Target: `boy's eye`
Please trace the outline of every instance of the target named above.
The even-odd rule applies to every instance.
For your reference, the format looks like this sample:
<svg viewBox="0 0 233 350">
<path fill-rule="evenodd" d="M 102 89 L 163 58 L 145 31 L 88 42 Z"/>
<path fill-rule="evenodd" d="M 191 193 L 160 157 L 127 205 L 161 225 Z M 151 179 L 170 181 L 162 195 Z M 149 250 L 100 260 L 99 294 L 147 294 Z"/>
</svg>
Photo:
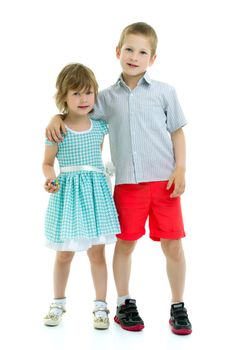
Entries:
<svg viewBox="0 0 233 350">
<path fill-rule="evenodd" d="M 89 91 L 85 94 L 90 95 L 95 93 L 93 91 Z"/>
<path fill-rule="evenodd" d="M 141 51 L 141 54 L 146 55 L 147 55 L 147 52 L 143 51 Z"/>
<path fill-rule="evenodd" d="M 126 48 L 126 51 L 132 52 L 132 49 L 130 48 Z"/>
</svg>

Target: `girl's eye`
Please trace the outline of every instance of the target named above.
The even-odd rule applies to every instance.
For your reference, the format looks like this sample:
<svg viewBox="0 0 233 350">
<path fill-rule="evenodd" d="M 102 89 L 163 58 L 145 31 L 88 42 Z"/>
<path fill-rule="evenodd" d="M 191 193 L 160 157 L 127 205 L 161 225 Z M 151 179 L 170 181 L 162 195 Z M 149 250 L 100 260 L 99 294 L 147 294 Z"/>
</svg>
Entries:
<svg viewBox="0 0 233 350">
<path fill-rule="evenodd" d="M 126 51 L 132 52 L 132 49 L 130 48 L 126 48 Z"/>
<path fill-rule="evenodd" d="M 143 51 L 141 51 L 141 54 L 146 55 L 147 55 L 147 52 Z"/>
<path fill-rule="evenodd" d="M 81 92 L 74 91 L 73 94 L 75 96 L 81 96 L 83 94 L 90 95 L 95 93 L 93 91 Z"/>
</svg>

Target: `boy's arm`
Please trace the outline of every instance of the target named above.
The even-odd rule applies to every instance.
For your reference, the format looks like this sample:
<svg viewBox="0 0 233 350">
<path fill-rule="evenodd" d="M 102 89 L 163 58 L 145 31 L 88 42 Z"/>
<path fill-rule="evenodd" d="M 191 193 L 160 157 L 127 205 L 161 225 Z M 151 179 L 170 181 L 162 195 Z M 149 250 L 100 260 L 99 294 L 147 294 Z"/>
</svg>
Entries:
<svg viewBox="0 0 233 350">
<path fill-rule="evenodd" d="M 63 141 L 63 138 L 61 134 L 62 131 L 65 135 L 66 134 L 66 130 L 64 122 L 63 123 L 64 116 L 60 114 L 53 116 L 48 125 L 46 129 L 46 136 L 48 140 L 54 142 L 58 142 Z"/>
<path fill-rule="evenodd" d="M 172 133 L 171 134 L 171 138 L 173 145 L 175 161 L 176 166 L 168 182 L 167 189 L 170 189 L 173 183 L 174 183 L 174 190 L 169 197 L 174 198 L 181 195 L 184 192 L 185 188 L 185 181 L 186 159 L 186 155 L 185 138 L 184 133 L 182 128 L 180 128 Z"/>
<path fill-rule="evenodd" d="M 51 192 L 49 193 L 56 192 L 59 188 L 60 187 L 54 188 L 50 184 L 50 180 L 52 180 L 56 179 L 56 174 L 54 168 L 54 164 L 56 153 L 57 155 L 58 148 L 57 144 L 53 144 L 55 145 L 46 145 L 45 148 L 43 164 L 42 166 L 44 175 L 46 179 L 44 187 L 46 191 Z"/>
<path fill-rule="evenodd" d="M 108 118 L 105 113 L 106 113 L 106 107 L 105 94 L 104 96 L 105 91 L 101 91 L 98 95 L 94 106 L 94 111 L 90 114 L 90 118 L 96 120 L 103 120 L 106 122 L 108 122 Z"/>
</svg>

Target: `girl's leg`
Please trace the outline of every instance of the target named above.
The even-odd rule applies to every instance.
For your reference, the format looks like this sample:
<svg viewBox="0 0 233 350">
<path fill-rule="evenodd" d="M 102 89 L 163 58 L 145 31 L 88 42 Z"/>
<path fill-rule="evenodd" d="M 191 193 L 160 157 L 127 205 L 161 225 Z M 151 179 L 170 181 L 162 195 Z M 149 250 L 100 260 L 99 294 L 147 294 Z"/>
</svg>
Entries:
<svg viewBox="0 0 233 350">
<path fill-rule="evenodd" d="M 115 248 L 113 260 L 113 270 L 116 287 L 118 295 L 118 297 L 123 296 L 129 295 L 129 282 L 131 270 L 131 258 L 132 252 L 133 252 L 136 245 L 137 241 L 129 241 L 118 239 Z"/>
<path fill-rule="evenodd" d="M 175 240 L 171 240 L 161 239 L 161 246 L 167 261 L 167 273 L 171 289 L 172 295 L 172 302 L 179 302 L 183 301 L 183 295 L 185 282 L 185 278 L 186 266 L 184 253 L 183 251 L 181 239 Z"/>
<path fill-rule="evenodd" d="M 69 274 L 70 270 L 71 261 L 72 261 L 74 254 L 74 252 L 65 252 L 61 251 L 63 252 L 57 252 L 54 267 L 54 298 L 59 299 L 64 298 L 65 296 L 65 291 Z"/>
<path fill-rule="evenodd" d="M 65 291 L 69 274 L 70 269 L 70 265 L 74 255 L 74 252 L 57 252 L 54 267 L 54 297 L 53 301 L 50 306 L 49 312 L 47 314 L 44 318 L 44 324 L 47 326 L 57 326 L 61 323 L 63 313 L 66 311 L 65 304 L 66 304 Z"/>
<path fill-rule="evenodd" d="M 96 294 L 96 300 L 100 300 L 104 301 L 106 300 L 107 288 L 107 269 L 105 257 L 105 245 L 95 245 L 97 246 L 92 246 L 87 252 L 90 262 L 93 281 Z"/>
<path fill-rule="evenodd" d="M 90 262 L 93 281 L 96 294 L 96 299 L 94 303 L 94 310 L 93 312 L 94 316 L 94 320 L 93 325 L 95 329 L 109 329 L 109 321 L 108 314 L 109 312 L 107 308 L 106 298 L 107 290 L 107 269 L 105 257 L 105 245 L 97 245 L 90 248 L 87 252 Z"/>
</svg>

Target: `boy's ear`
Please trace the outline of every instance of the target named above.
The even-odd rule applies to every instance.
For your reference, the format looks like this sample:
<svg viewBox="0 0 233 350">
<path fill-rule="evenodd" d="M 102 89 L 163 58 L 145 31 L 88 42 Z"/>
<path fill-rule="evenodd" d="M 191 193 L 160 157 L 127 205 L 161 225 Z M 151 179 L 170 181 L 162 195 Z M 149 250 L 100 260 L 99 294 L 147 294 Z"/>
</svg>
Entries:
<svg viewBox="0 0 233 350">
<path fill-rule="evenodd" d="M 152 66 L 157 56 L 156 53 L 155 55 L 151 57 L 150 61 L 149 66 Z"/>
<path fill-rule="evenodd" d="M 120 51 L 119 47 L 116 47 L 116 56 L 119 60 L 120 56 Z"/>
</svg>

